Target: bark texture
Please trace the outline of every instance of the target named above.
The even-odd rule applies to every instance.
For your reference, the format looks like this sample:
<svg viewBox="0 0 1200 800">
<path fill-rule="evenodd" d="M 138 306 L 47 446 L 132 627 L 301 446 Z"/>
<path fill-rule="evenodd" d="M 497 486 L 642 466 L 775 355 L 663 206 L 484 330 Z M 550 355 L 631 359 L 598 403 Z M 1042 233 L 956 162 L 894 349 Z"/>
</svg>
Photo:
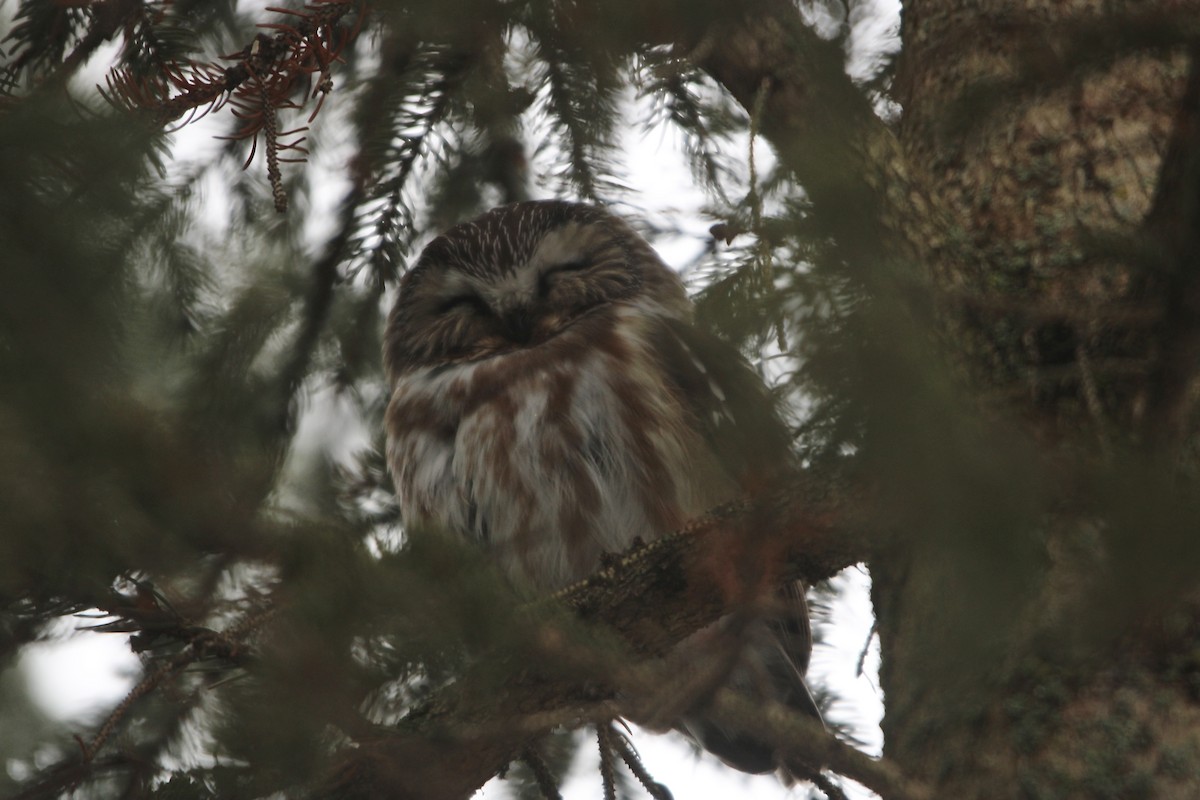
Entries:
<svg viewBox="0 0 1200 800">
<path fill-rule="evenodd" d="M 904 110 L 897 132 L 903 149 L 955 227 L 945 237 L 961 242 L 971 257 L 953 260 L 933 248 L 922 257 L 934 284 L 944 342 L 992 424 L 1036 449 L 1036 488 L 1052 511 L 985 532 L 936 523 L 914 534 L 905 552 L 872 564 L 883 649 L 887 753 L 905 769 L 935 786 L 937 796 L 968 798 L 1194 797 L 1200 794 L 1200 709 L 1196 689 L 1195 550 L 1176 539 L 1151 498 L 1170 495 L 1194 435 L 1197 361 L 1194 345 L 1196 261 L 1194 218 L 1197 136 L 1195 63 L 1187 48 L 1200 8 L 1195 3 L 994 2 L 915 0 L 905 3 L 899 93 Z M 1104 492 L 1133 497 L 1144 490 L 1141 519 L 1115 520 Z M 1088 469 L 1122 476 L 1101 488 Z M 1190 229 L 1191 235 L 1164 235 L 1164 227 Z M 982 532 L 990 544 L 968 543 Z"/>
</svg>

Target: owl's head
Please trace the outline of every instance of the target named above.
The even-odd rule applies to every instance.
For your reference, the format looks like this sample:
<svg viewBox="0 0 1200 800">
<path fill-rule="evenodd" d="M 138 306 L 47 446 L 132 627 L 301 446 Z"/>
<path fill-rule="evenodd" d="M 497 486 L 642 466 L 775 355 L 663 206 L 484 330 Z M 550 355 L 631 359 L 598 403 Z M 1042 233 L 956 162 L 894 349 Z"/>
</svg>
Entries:
<svg viewBox="0 0 1200 800">
<path fill-rule="evenodd" d="M 385 362 L 392 377 L 411 369 L 476 360 L 539 346 L 568 330 L 575 322 L 623 303 L 638 303 L 677 319 L 687 319 L 691 308 L 678 277 L 662 263 L 649 245 L 619 218 L 597 207 L 560 201 L 536 201 L 505 205 L 452 228 L 429 244 L 401 282 L 399 296 L 389 315 L 385 344 Z"/>
</svg>

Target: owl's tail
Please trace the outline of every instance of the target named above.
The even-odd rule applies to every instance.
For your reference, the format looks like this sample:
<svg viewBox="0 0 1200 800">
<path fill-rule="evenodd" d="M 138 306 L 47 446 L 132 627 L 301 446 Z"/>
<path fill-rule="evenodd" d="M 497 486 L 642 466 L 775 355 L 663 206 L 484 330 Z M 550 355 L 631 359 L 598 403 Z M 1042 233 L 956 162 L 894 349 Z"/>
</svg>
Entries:
<svg viewBox="0 0 1200 800">
<path fill-rule="evenodd" d="M 804 679 L 811 650 L 811 634 L 803 587 L 799 582 L 780 591 L 787 611 L 780 618 L 756 621 L 746 633 L 746 645 L 737 664 L 726 679 L 725 687 L 745 696 L 757 704 L 777 703 L 823 722 L 821 713 Z M 758 774 L 779 770 L 786 780 L 811 778 L 817 770 L 782 757 L 773 744 L 758 737 L 753 729 L 727 727 L 716 721 L 701 705 L 680 719 L 679 729 L 729 766 L 744 772 Z"/>
</svg>

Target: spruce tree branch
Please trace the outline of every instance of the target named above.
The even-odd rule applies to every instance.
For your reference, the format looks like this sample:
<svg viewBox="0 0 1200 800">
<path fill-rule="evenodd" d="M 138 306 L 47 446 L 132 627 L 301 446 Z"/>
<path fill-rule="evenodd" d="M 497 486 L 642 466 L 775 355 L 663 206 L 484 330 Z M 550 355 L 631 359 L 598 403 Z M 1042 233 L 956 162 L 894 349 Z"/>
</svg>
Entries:
<svg viewBox="0 0 1200 800">
<path fill-rule="evenodd" d="M 362 199 L 361 189 L 357 185 L 349 197 L 343 201 L 338 232 L 327 245 L 320 259 L 313 264 L 311 282 L 305 298 L 300 329 L 279 376 L 278 430 L 283 433 L 292 429 L 296 412 L 294 399 L 304 380 L 317 350 L 321 335 L 329 316 L 339 278 L 338 266 L 344 258 L 354 231 L 354 211 Z"/>
<path fill-rule="evenodd" d="M 68 11 L 60 8 L 60 23 L 57 27 L 58 35 L 46 40 L 40 40 L 25 36 L 19 25 L 10 37 L 23 45 L 11 63 L 4 68 L 13 75 L 41 63 L 45 63 L 48 73 L 47 78 L 61 82 L 72 76 L 75 72 L 104 42 L 112 39 L 123 29 L 129 27 L 143 12 L 143 3 L 138 0 L 102 0 L 91 5 L 88 27 L 80 31 L 75 31 L 73 26 L 66 22 Z M 69 39 L 73 33 L 80 38 L 58 64 L 51 63 L 49 54 L 55 44 L 61 44 L 60 37 Z"/>
<path fill-rule="evenodd" d="M 653 800 L 674 800 L 668 789 L 652 777 L 643 764 L 640 757 L 624 734 L 617 732 L 614 739 L 617 750 L 626 766 L 643 787 Z"/>
<path fill-rule="evenodd" d="M 307 13 L 298 15 L 297 22 L 278 30 L 274 37 L 261 32 L 236 55 L 238 62 L 224 69 L 212 65 L 201 79 L 183 84 L 184 90 L 172 97 L 163 99 L 155 109 L 165 121 L 177 119 L 189 111 L 216 103 L 221 97 L 233 94 L 260 74 L 273 75 L 280 71 L 279 63 L 307 42 L 322 29 L 335 27 L 344 15 L 357 9 L 350 1 L 328 0 L 312 6 Z M 317 69 L 320 60 L 306 57 L 301 72 Z"/>
<path fill-rule="evenodd" d="M 48 800 L 61 797 L 68 792 L 76 790 L 83 781 L 114 773 L 120 773 L 139 765 L 140 759 L 136 753 L 117 753 L 90 761 L 78 758 L 50 769 L 41 780 L 11 796 L 7 800 Z"/>
<path fill-rule="evenodd" d="M 749 594 L 799 578 L 818 582 L 848 566 L 869 559 L 876 536 L 871 492 L 845 476 L 801 474 L 757 501 L 727 504 L 671 536 L 633 549 L 587 580 L 553 597 L 590 624 L 583 645 L 568 624 L 544 623 L 539 635 L 531 638 L 538 650 L 530 653 L 498 691 L 495 664 L 482 663 L 413 712 L 394 729 L 384 731 L 343 751 L 336 771 L 311 796 L 339 800 L 393 797 L 466 798 L 555 725 L 581 725 L 597 718 L 625 713 L 629 700 L 613 703 L 614 696 L 644 695 L 665 678 L 660 671 L 636 666 L 637 659 L 658 657 L 688 635 L 750 601 Z M 742 564 L 766 565 L 768 574 L 743 574 Z M 597 637 L 618 642 L 614 648 L 599 647 Z M 859 769 L 847 759 L 837 762 Z"/>
<path fill-rule="evenodd" d="M 982 262 L 957 235 L 954 220 L 907 157 L 893 131 L 874 113 L 867 95 L 846 75 L 840 43 L 824 40 L 805 24 L 791 0 L 759 0 L 730 7 L 732 16 L 713 23 L 708 30 L 675 41 L 699 67 L 727 89 L 749 114 L 761 103 L 761 132 L 805 190 L 848 265 L 865 270 L 881 263 L 900 261 L 926 266 L 933 278 L 951 250 L 955 264 Z M 682 18 L 673 30 L 686 30 L 687 7 L 676 11 Z"/>
<path fill-rule="evenodd" d="M 26 786 L 13 800 L 30 800 L 60 796 L 64 788 L 76 789 L 81 783 L 102 778 L 108 773 L 144 770 L 155 762 L 146 748 L 100 755 L 129 720 L 133 710 L 161 689 L 163 685 L 175 679 L 187 668 L 200 661 L 215 658 L 234 663 L 242 661 L 247 654 L 246 639 L 275 616 L 277 608 L 269 607 L 248 615 L 235 625 L 224 631 L 216 631 L 205 628 L 180 626 L 177 630 L 163 629 L 160 634 L 188 642 L 186 646 L 169 659 L 164 660 L 138 682 L 109 714 L 89 740 L 75 736 L 79 749 L 39 775 L 39 779 Z M 176 713 L 176 723 L 182 725 L 188 713 Z M 172 737 L 165 737 L 161 741 L 163 747 Z"/>
<path fill-rule="evenodd" d="M 533 776 L 544 800 L 562 800 L 561 794 L 558 790 L 555 778 L 551 773 L 544 759 L 532 748 L 527 748 L 521 755 L 521 760 L 526 764 Z"/>
<path fill-rule="evenodd" d="M 63 61 L 58 70 L 58 74 L 65 77 L 71 75 L 106 41 L 110 40 L 124 28 L 129 27 L 143 11 L 143 4 L 134 0 L 106 0 L 94 6 L 94 22 L 82 39 Z"/>
</svg>

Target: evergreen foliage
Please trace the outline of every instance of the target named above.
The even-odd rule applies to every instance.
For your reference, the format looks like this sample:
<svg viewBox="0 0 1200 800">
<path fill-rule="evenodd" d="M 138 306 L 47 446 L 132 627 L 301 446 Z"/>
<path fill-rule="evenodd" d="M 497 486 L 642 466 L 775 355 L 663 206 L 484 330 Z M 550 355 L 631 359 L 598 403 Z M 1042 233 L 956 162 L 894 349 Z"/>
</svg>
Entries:
<svg viewBox="0 0 1200 800">
<path fill-rule="evenodd" d="M 747 132 L 747 117 L 668 48 L 616 51 L 586 28 L 590 20 L 575 3 L 537 2 L 527 6 L 383 4 L 372 10 L 337 0 L 293 8 L 287 16 L 220 3 L 21 4 L 7 33 L 3 137 L 5 271 L 3 548 L 4 664 L 10 669 L 26 645 L 59 635 L 72 614 L 99 608 L 102 620 L 84 635 L 128 635 L 143 664 L 133 695 L 97 718 L 92 731 L 62 730 L 8 745 L 7 791 L 42 798 L 73 791 L 188 797 L 259 796 L 318 780 L 338 747 L 377 724 L 392 723 L 462 668 L 466 653 L 514 651 L 513 599 L 472 553 L 403 550 L 378 440 L 352 464 L 335 463 L 296 444 L 297 423 L 309 404 L 333 391 L 377 432 L 383 397 L 378 360 L 382 302 L 407 260 L 430 232 L 498 202 L 530 196 L 528 164 L 549 165 L 538 190 L 602 201 L 623 197 L 615 146 L 631 85 L 657 107 L 645 124 L 680 128 L 703 182 L 725 215 L 746 216 L 725 192 L 744 177 L 731 143 Z M 737 312 L 724 329 L 752 342 L 754 302 L 778 302 L 771 287 L 742 275 L 759 267 L 725 257 L 719 269 L 732 294 L 705 299 L 707 313 Z M 303 151 L 314 163 L 339 141 L 350 145 L 349 174 L 325 183 L 297 181 L 307 167 L 286 162 L 285 128 L 302 127 L 305 113 L 316 126 Z M 340 190 L 335 229 L 315 253 L 300 243 L 313 208 Z M 542 777 L 563 775 L 579 741 L 566 733 L 539 745 Z M 519 765 L 509 772 L 516 796 L 539 796 L 537 770 Z M 287 215 L 272 219 L 268 197 L 284 192 L 295 201 Z M 183 138 L 210 154 L 180 159 L 168 153 Z M 15 716 L 22 688 L 10 680 L 2 703 Z M 86 80 L 106 68 L 102 104 Z M 629 796 L 633 777 L 618 769 L 614 789 Z M 224 148 L 198 142 L 204 134 L 227 138 Z M 203 135 L 185 125 L 203 119 Z"/>
<path fill-rule="evenodd" d="M 1096 375 L 1069 314 L 1020 308 L 1027 287 L 1052 279 L 960 235 L 939 236 L 938 252 L 963 268 L 965 301 L 941 302 L 888 207 L 897 201 L 880 179 L 891 163 L 868 132 L 888 129 L 870 107 L 891 99 L 889 57 L 859 86 L 844 78 L 847 27 L 862 5 L 822 4 L 837 38 L 800 38 L 815 122 L 797 123 L 773 105 L 779 84 L 746 84 L 711 39 L 741 12 L 718 2 L 401 0 L 317 0 L 278 11 L 234 2 L 123 0 L 71 3 L 24 0 L 0 8 L 6 53 L 0 77 L 0 764 L 0 795 L 18 797 L 371 797 L 381 792 L 369 749 L 399 729 L 442 757 L 449 715 L 515 761 L 507 773 L 513 797 L 545 797 L 596 733 L 576 731 L 613 714 L 612 673 L 648 648 L 590 624 L 598 582 L 558 604 L 522 596 L 465 544 L 403 535 L 383 462 L 380 424 L 387 393 L 379 365 L 382 314 L 406 262 L 435 231 L 497 203 L 549 195 L 636 206 L 621 165 L 620 132 L 630 126 L 679 134 L 714 229 L 694 273 L 699 321 L 740 346 L 777 388 L 805 467 L 873 490 L 890 510 L 858 526 L 906 532 L 911 563 L 936 553 L 954 609 L 923 662 L 949 715 L 983 721 L 991 713 L 977 685 L 1003 691 L 1033 680 L 1070 692 L 1075 664 L 1096 662 L 1141 609 L 1168 607 L 1200 563 L 1194 434 L 1176 436 L 1167 459 L 1143 430 L 1114 422 L 1127 374 L 1156 375 L 1172 391 L 1168 367 L 1129 364 L 1150 333 L 1121 340 L 1102 319 L 1094 336 Z M 125 636 L 141 662 L 133 693 L 80 728 L 52 722 L 28 701 L 17 665 L 32 646 L 62 637 L 65 624 L 88 626 L 85 636 Z M 1089 232 L 1118 257 L 1144 257 L 1150 301 L 1163 274 L 1185 299 L 1167 309 L 1168 333 L 1190 341 L 1192 239 L 1166 224 L 1175 252 L 1125 233 Z M 1064 550 L 1089 575 L 1128 566 L 1111 593 L 1082 591 L 1069 638 L 1025 607 Z M 831 743 L 816 793 L 837 798 L 839 773 L 896 798 L 929 796 L 883 764 Z M 605 796 L 663 796 L 614 727 L 600 734 Z M 559 706 L 522 708 L 537 720 L 471 718 L 472 709 L 530 686 L 533 661 Z M 1046 440 L 1005 426 L 1049 408 L 1084 421 L 1061 435 L 1070 445 L 1043 459 Z M 822 577 L 893 547 L 849 538 L 841 561 L 790 557 L 791 576 Z M 1195 41 L 1146 19 L 1114 54 Z M 1158 219 L 1187 206 L 1199 171 L 1182 154 L 1176 195 L 1159 197 Z M 1200 669 L 1194 648 L 1161 656 L 1195 702 Z M 973 95 L 991 109 L 1039 86 L 1036 70 L 996 92 Z M 1043 744 L 1052 723 L 1013 702 L 1013 724 Z M 1105 65 L 1076 46 L 1070 63 L 1031 63 L 1060 77 Z M 346 420 L 363 447 L 347 458 L 320 429 Z M 1011 415 L 979 412 L 997 397 L 1033 395 Z M 1173 637 L 1194 639 L 1195 619 L 1182 613 L 1166 620 Z M 829 126 L 800 144 L 779 134 L 787 125 Z M 857 731 L 833 713 L 830 727 L 852 745 Z M 830 596 L 817 592 L 818 630 L 829 621 Z M 1083 523 L 1061 535 L 1062 519 L 1084 506 Z M 1104 372 L 1109 344 L 1127 373 Z M 923 741 L 938 730 L 916 724 L 905 735 Z M 882 167 L 851 174 L 865 152 Z M 1014 641 L 1042 663 L 1016 659 Z"/>
</svg>

